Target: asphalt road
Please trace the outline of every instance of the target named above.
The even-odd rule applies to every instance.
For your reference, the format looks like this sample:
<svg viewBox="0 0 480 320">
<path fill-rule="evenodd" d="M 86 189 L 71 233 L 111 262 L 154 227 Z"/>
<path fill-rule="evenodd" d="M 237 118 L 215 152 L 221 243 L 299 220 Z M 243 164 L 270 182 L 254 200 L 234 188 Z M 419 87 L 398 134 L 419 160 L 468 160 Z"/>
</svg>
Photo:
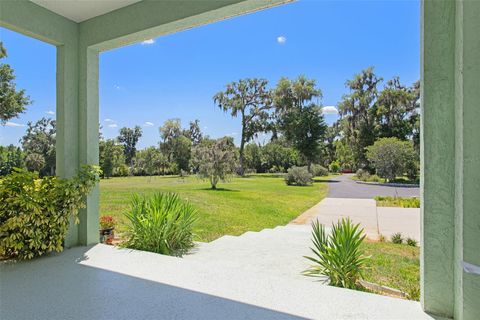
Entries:
<svg viewBox="0 0 480 320">
<path fill-rule="evenodd" d="M 409 197 L 419 197 L 419 187 L 399 187 L 379 185 L 360 184 L 350 179 L 351 175 L 341 175 L 333 178 L 328 182 L 329 188 L 328 198 L 346 198 L 367 199 L 371 199 L 377 196 L 386 196 Z"/>
</svg>

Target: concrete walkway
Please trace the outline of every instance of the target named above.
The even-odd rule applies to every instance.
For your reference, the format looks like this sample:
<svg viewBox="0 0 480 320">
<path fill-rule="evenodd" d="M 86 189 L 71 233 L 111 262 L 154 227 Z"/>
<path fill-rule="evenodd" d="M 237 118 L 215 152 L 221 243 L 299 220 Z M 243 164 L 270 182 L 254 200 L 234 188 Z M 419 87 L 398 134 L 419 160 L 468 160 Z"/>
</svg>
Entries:
<svg viewBox="0 0 480 320">
<path fill-rule="evenodd" d="M 408 197 L 419 197 L 419 187 L 404 186 L 406 187 L 391 186 L 370 184 L 358 183 L 355 181 L 351 180 L 352 174 L 346 174 L 344 175 L 336 176 L 328 182 L 329 190 L 328 197 L 333 198 L 342 198 L 365 199 L 372 199 L 376 196 L 385 196 Z"/>
<path fill-rule="evenodd" d="M 388 239 L 396 232 L 400 232 L 405 237 L 410 237 L 420 242 L 420 209 L 416 208 L 380 207 L 376 207 L 376 201 L 372 199 L 327 198 L 325 198 L 319 203 L 292 221 L 292 224 L 303 225 L 311 223 L 314 219 L 327 226 L 337 222 L 340 219 L 348 217 L 355 223 L 360 223 L 366 233 L 368 238 L 376 240 L 382 235 Z"/>
<path fill-rule="evenodd" d="M 404 300 L 357 291 L 326 286 L 299 275 L 305 259 L 301 257 L 309 243 L 309 233 L 304 226 L 286 226 L 238 237 L 219 238 L 211 247 L 205 243 L 196 254 L 182 259 L 151 253 L 99 245 L 92 247 L 79 247 L 67 250 L 63 253 L 16 264 L 0 263 L 0 318 L 4 320 L 43 319 L 47 320 L 66 319 L 113 319 L 117 320 L 154 319 L 350 319 L 434 319 L 422 311 L 418 302 Z"/>
</svg>

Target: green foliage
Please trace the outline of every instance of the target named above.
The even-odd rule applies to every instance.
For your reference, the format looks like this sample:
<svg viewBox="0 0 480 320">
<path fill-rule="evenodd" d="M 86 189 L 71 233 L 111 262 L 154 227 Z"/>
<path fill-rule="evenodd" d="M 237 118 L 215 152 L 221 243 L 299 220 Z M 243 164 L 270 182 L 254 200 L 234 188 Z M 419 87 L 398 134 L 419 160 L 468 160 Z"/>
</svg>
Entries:
<svg viewBox="0 0 480 320">
<path fill-rule="evenodd" d="M 157 193 L 150 197 L 140 197 L 136 194 L 132 199 L 129 210 L 125 215 L 130 223 L 127 228 L 128 238 L 124 245 L 125 247 L 168 255 L 172 255 L 181 256 L 194 246 L 192 228 L 197 218 L 196 209 L 189 203 L 181 200 L 176 194 L 168 193 Z"/>
<path fill-rule="evenodd" d="M 395 77 L 387 82 L 380 92 L 378 87 L 383 80 L 374 73 L 374 67 L 370 67 L 353 76 L 353 80 L 348 80 L 346 85 L 350 92 L 342 97 L 338 107 L 340 115 L 339 128 L 342 133 L 342 144 L 346 145 L 352 152 L 353 168 L 369 167 L 369 162 L 365 149 L 379 139 L 393 137 L 403 140 L 412 139 L 418 156 L 419 147 L 419 122 L 418 105 L 420 89 L 419 82 L 415 82 L 410 88 L 401 84 L 399 78 Z"/>
<path fill-rule="evenodd" d="M 341 115 L 340 125 L 345 141 L 352 153 L 355 168 L 364 167 L 368 165 L 365 153 L 365 148 L 373 144 L 376 138 L 375 125 L 375 117 L 373 111 L 378 94 L 378 86 L 382 79 L 376 76 L 373 67 L 369 67 L 356 74 L 353 79 L 346 82 L 346 86 L 351 92 L 343 96 L 341 101 L 338 106 L 340 117 Z"/>
<path fill-rule="evenodd" d="M 411 238 L 407 238 L 406 240 L 406 244 L 410 246 L 416 247 L 417 245 L 417 241 L 415 239 Z"/>
<path fill-rule="evenodd" d="M 329 171 L 333 173 L 338 173 L 340 169 L 340 163 L 338 161 L 334 161 L 330 163 L 329 167 Z"/>
<path fill-rule="evenodd" d="M 358 180 L 363 181 L 368 181 L 370 178 L 370 173 L 366 170 L 362 169 L 358 169 L 355 175 Z"/>
<path fill-rule="evenodd" d="M 35 153 L 29 153 L 25 159 L 25 165 L 28 170 L 33 171 L 40 172 L 40 171 L 45 165 L 45 159 L 41 154 Z"/>
<path fill-rule="evenodd" d="M 278 139 L 266 144 L 262 149 L 262 163 L 265 169 L 263 172 L 271 171 L 273 167 L 275 172 L 285 172 L 293 166 L 297 165 L 299 156 L 297 151 L 293 148 L 287 145 L 285 141 Z"/>
<path fill-rule="evenodd" d="M 382 138 L 377 141 L 371 146 L 367 147 L 367 156 L 369 160 L 374 166 L 378 175 L 391 181 L 395 179 L 395 177 L 403 175 L 409 163 L 415 161 L 416 155 L 411 142 L 407 141 L 401 141 L 396 138 Z"/>
<path fill-rule="evenodd" d="M 8 146 L 0 146 L 0 176 L 6 175 L 12 172 L 14 168 L 24 168 L 24 154 L 20 148 L 13 145 Z"/>
<path fill-rule="evenodd" d="M 205 140 L 198 146 L 193 149 L 193 158 L 192 162 L 198 169 L 198 174 L 201 178 L 210 180 L 211 189 L 216 189 L 218 182 L 227 180 L 235 171 L 236 167 L 236 154 L 232 139 L 223 138 L 216 140 Z"/>
<path fill-rule="evenodd" d="M 230 112 L 232 117 L 240 116 L 242 128 L 239 153 L 240 174 L 243 175 L 245 167 L 244 164 L 244 148 L 245 144 L 252 140 L 259 132 L 267 131 L 270 115 L 268 111 L 272 108 L 272 101 L 271 92 L 267 88 L 268 81 L 264 79 L 250 78 L 242 79 L 237 82 L 233 82 L 227 85 L 225 91 L 219 92 L 213 97 L 214 103 L 225 112 Z"/>
<path fill-rule="evenodd" d="M 284 178 L 287 185 L 307 186 L 312 184 L 312 180 L 313 176 L 308 170 L 307 167 L 297 167 L 293 166 L 295 167 L 290 168 L 286 174 L 285 173 L 285 178 Z"/>
<path fill-rule="evenodd" d="M 130 175 L 130 169 L 126 164 L 122 163 L 123 164 L 119 164 L 119 165 L 114 171 L 114 176 L 125 177 Z"/>
<path fill-rule="evenodd" d="M 395 197 L 390 197 L 377 196 L 375 199 L 377 203 L 377 206 L 384 207 L 393 207 L 414 208 L 420 208 L 420 199 L 416 197 L 409 198 Z"/>
<path fill-rule="evenodd" d="M 264 172 L 264 165 L 262 161 L 263 151 L 263 147 L 258 144 L 254 143 L 250 143 L 246 145 L 245 144 L 244 157 L 244 163 L 246 173 L 247 171 L 248 170 L 252 170 L 257 173 L 261 173 Z"/>
<path fill-rule="evenodd" d="M 403 243 L 403 239 L 401 233 L 398 232 L 394 234 L 391 237 L 391 242 L 395 244 L 401 244 Z"/>
<path fill-rule="evenodd" d="M 108 178 L 114 175 L 119 175 L 120 166 L 124 165 L 125 161 L 124 154 L 124 149 L 122 145 L 118 144 L 112 139 L 105 140 L 99 140 L 99 163 L 103 173 L 103 177 Z"/>
<path fill-rule="evenodd" d="M 125 159 L 125 163 L 131 166 L 135 157 L 136 153 L 136 146 L 139 140 L 142 135 L 142 131 L 139 126 L 135 126 L 133 129 L 131 128 L 124 127 L 120 129 L 120 133 L 116 140 L 123 144 L 123 148 Z"/>
<path fill-rule="evenodd" d="M 317 159 L 321 153 L 320 147 L 325 137 L 327 129 L 322 112 L 321 106 L 314 101 L 322 97 L 321 90 L 317 88 L 314 80 L 301 76 L 294 80 L 290 80 L 287 78 L 280 79 L 274 92 L 274 97 L 275 113 L 277 120 L 279 130 L 283 133 L 285 137 L 307 162 L 309 169 L 311 164 Z"/>
<path fill-rule="evenodd" d="M 56 121 L 49 118 L 43 118 L 34 123 L 28 122 L 27 133 L 23 136 L 21 141 L 23 150 L 27 157 L 31 154 L 37 154 L 43 156 L 44 166 L 39 170 L 38 170 L 41 176 L 48 175 L 52 176 L 55 175 L 56 165 L 56 153 L 55 149 L 56 139 Z M 42 160 L 37 156 L 33 156 L 38 165 Z"/>
<path fill-rule="evenodd" d="M 180 119 L 168 119 L 159 130 L 162 140 L 160 144 L 160 150 L 166 158 L 167 161 L 171 164 L 168 168 L 172 173 L 179 174 L 181 170 L 189 172 L 190 170 L 190 163 L 192 152 L 192 145 L 198 145 L 203 138 L 201 135 L 200 129 L 195 127 L 198 125 L 198 121 L 190 124 L 190 128 L 187 130 L 182 130 Z M 191 140 L 190 136 L 192 136 L 194 140 Z M 165 166 L 163 170 L 167 169 Z"/>
<path fill-rule="evenodd" d="M 325 227 L 316 220 L 312 223 L 312 241 L 315 246 L 311 249 L 315 257 L 305 257 L 316 264 L 304 272 L 305 275 L 314 276 L 324 276 L 328 277 L 330 281 L 330 285 L 353 289 L 357 288 L 357 281 L 362 278 L 362 271 L 367 260 L 360 247 L 366 235 L 362 235 L 364 229 L 359 229 L 359 224 L 353 225 L 350 219 L 343 219 L 332 225 L 331 234 L 327 235 Z"/>
<path fill-rule="evenodd" d="M 335 158 L 339 163 L 341 168 L 343 169 L 352 170 L 358 166 L 355 162 L 353 152 L 349 145 L 347 144 L 345 140 L 338 140 L 334 142 L 335 148 Z"/>
<path fill-rule="evenodd" d="M 311 170 L 314 177 L 323 176 L 328 176 L 329 174 L 329 170 L 324 167 L 318 164 L 313 164 Z"/>
<path fill-rule="evenodd" d="M 190 121 L 189 126 L 189 128 L 183 131 L 183 135 L 188 138 L 191 142 L 192 146 L 196 146 L 200 144 L 203 139 L 203 135 L 200 128 L 200 121 L 197 119 L 193 120 L 195 121 Z"/>
<path fill-rule="evenodd" d="M 153 147 L 150 147 L 143 150 L 138 151 L 136 156 L 134 168 L 134 175 L 148 175 L 150 176 L 155 175 L 162 175 L 166 173 L 170 167 L 170 163 L 168 161 L 166 156 L 157 148 Z"/>
<path fill-rule="evenodd" d="M 420 97 L 419 82 L 414 83 L 412 87 L 407 87 L 401 84 L 399 77 L 395 77 L 388 81 L 379 95 L 375 106 L 372 111 L 374 113 L 378 137 L 395 137 L 401 140 L 406 140 L 414 133 L 416 123 L 420 116 L 418 112 L 419 106 L 418 102 Z"/>
<path fill-rule="evenodd" d="M 62 251 L 64 239 L 69 226 L 69 219 L 73 217 L 75 222 L 78 222 L 77 214 L 79 209 L 84 207 L 84 198 L 98 181 L 99 168 L 85 165 L 76 176 L 70 179 L 62 179 L 55 177 L 49 177 L 39 178 L 38 174 L 19 169 L 4 177 L 0 181 L 0 254 L 9 257 L 23 259 L 30 259 L 54 251 Z"/>
<path fill-rule="evenodd" d="M 0 63 L 0 124 L 4 124 L 9 120 L 17 116 L 25 111 L 25 106 L 32 103 L 28 96 L 25 94 L 25 90 L 17 90 L 16 88 L 14 70 L 8 64 Z M 3 45 L 3 42 L 0 41 L 0 59 L 7 58 L 7 53 Z"/>
</svg>

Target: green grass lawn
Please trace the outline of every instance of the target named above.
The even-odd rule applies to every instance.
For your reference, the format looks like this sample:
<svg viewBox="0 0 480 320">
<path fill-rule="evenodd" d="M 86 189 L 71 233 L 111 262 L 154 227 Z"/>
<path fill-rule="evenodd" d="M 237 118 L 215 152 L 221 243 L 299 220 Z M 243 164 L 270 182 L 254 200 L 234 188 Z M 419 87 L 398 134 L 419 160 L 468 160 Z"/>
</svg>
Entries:
<svg viewBox="0 0 480 320">
<path fill-rule="evenodd" d="M 401 244 L 395 244 L 388 242 L 374 242 L 366 240 L 361 247 L 365 250 L 365 256 L 372 256 L 367 264 L 367 268 L 364 274 L 364 279 L 367 281 L 397 289 L 398 289 L 408 294 L 410 299 L 415 300 L 419 300 L 420 290 L 420 269 L 419 260 L 420 248 Z"/>
<path fill-rule="evenodd" d="M 175 192 L 182 198 L 191 202 L 198 210 L 199 217 L 194 230 L 199 241 L 211 241 L 223 235 L 239 235 L 247 231 L 259 231 L 263 229 L 286 224 L 325 197 L 327 193 L 327 177 L 317 178 L 315 183 L 311 186 L 302 187 L 296 186 L 287 186 L 281 176 L 271 175 L 254 175 L 243 178 L 233 178 L 229 183 L 218 183 L 219 190 L 210 190 L 209 182 L 201 180 L 194 176 L 182 178 L 175 176 L 138 177 L 128 177 L 104 179 L 100 181 L 100 215 L 111 215 L 116 217 L 119 223 L 116 229 L 120 232 L 126 229 L 123 224 L 127 222 L 122 213 L 127 211 L 132 194 L 148 195 L 158 192 Z"/>
<path fill-rule="evenodd" d="M 376 198 L 375 196 L 376 203 L 378 207 L 393 207 L 414 208 L 420 208 L 420 199 L 418 198 L 413 198 L 391 197 L 387 196 L 385 197 L 381 196 L 377 196 Z"/>
</svg>

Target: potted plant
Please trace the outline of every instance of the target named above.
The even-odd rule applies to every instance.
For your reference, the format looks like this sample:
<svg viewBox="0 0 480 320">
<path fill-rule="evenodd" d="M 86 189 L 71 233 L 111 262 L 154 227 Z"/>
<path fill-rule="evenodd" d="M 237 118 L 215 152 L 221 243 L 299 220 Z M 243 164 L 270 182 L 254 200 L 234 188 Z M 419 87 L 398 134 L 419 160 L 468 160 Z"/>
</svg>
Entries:
<svg viewBox="0 0 480 320">
<path fill-rule="evenodd" d="M 103 216 L 101 217 L 100 218 L 100 242 L 103 243 L 111 245 L 113 241 L 114 237 L 114 230 L 116 222 L 114 218 L 111 216 Z"/>
</svg>

